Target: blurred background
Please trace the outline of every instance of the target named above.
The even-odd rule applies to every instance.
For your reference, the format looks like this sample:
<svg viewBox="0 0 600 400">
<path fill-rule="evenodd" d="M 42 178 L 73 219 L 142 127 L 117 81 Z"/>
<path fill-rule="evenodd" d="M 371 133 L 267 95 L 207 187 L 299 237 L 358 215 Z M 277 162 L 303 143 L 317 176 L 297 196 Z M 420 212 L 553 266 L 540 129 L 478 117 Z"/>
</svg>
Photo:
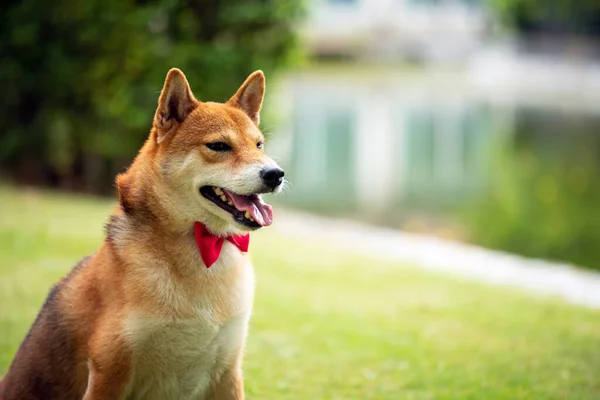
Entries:
<svg viewBox="0 0 600 400">
<path fill-rule="evenodd" d="M 600 213 L 596 212 L 600 199 L 600 1 L 443 0 L 334 0 L 309 3 L 308 17 L 303 34 L 310 55 L 337 62 L 292 74 L 285 81 L 284 104 L 291 109 L 282 150 L 293 186 L 293 195 L 283 198 L 295 206 L 326 214 L 339 214 L 410 231 L 464 241 L 534 257 L 560 260 L 600 269 Z"/>
<path fill-rule="evenodd" d="M 290 190 L 266 200 L 275 203 L 275 224 L 252 235 L 252 255 L 257 271 L 256 299 L 244 368 L 249 399 L 487 399 L 598 399 L 600 384 L 600 274 L 600 192 L 600 2 L 596 0 L 214 0 L 23 0 L 3 2 L 0 30 L 0 376 L 4 375 L 50 287 L 85 255 L 94 253 L 104 238 L 102 227 L 115 205 L 114 177 L 129 165 L 148 134 L 165 76 L 170 67 L 182 68 L 199 100 L 226 101 L 253 70 L 264 69 L 268 87 L 260 125 L 267 137 L 266 150 L 285 168 Z M 544 263 L 539 259 L 577 265 L 573 268 Z M 510 286 L 482 285 L 478 280 Z"/>
<path fill-rule="evenodd" d="M 225 101 L 249 72 L 263 68 L 270 83 L 262 128 L 269 134 L 269 147 L 287 171 L 293 190 L 278 200 L 284 204 L 322 214 L 341 216 L 533 256 L 600 269 L 600 215 L 596 208 L 600 200 L 600 3 L 594 0 L 435 0 L 175 1 L 60 1 L 51 4 L 25 0 L 3 6 L 4 22 L 0 28 L 0 80 L 3 90 L 0 111 L 0 166 L 3 180 L 111 195 L 114 176 L 128 165 L 146 136 L 166 71 L 173 65 L 184 69 L 198 98 Z"/>
</svg>

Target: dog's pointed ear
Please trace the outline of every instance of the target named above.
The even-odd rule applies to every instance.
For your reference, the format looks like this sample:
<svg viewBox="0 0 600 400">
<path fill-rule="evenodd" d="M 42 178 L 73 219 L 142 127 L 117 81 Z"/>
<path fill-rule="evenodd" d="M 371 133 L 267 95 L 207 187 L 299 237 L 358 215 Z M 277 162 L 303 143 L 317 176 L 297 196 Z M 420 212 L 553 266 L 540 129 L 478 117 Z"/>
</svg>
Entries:
<svg viewBox="0 0 600 400">
<path fill-rule="evenodd" d="M 183 122 L 192 111 L 197 107 L 198 103 L 191 90 L 188 82 L 182 71 L 176 68 L 172 68 L 168 73 L 158 101 L 158 107 L 155 114 L 154 124 L 157 134 L 157 142 L 159 143 L 176 127 Z"/>
<path fill-rule="evenodd" d="M 254 123 L 258 126 L 260 121 L 260 112 L 265 92 L 265 78 L 264 74 L 260 69 L 250 75 L 241 86 L 233 97 L 229 100 L 229 104 L 241 109 L 249 116 Z"/>
</svg>

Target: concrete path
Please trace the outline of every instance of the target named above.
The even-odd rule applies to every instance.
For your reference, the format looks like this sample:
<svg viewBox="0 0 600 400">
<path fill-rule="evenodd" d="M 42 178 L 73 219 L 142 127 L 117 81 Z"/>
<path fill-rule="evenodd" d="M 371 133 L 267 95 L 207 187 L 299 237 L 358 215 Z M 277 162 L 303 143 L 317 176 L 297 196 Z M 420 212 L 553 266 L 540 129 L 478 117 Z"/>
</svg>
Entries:
<svg viewBox="0 0 600 400">
<path fill-rule="evenodd" d="M 369 255 L 376 254 L 380 257 L 408 264 L 412 264 L 425 269 L 441 271 L 462 277 L 490 284 L 513 286 L 541 294 L 561 297 L 568 302 L 592 308 L 600 309 L 600 273 L 578 269 L 569 265 L 530 259 L 498 251 L 493 251 L 470 245 L 424 236 L 343 220 L 335 220 L 289 210 L 280 210 L 273 227 L 286 235 L 317 238 L 333 245 Z"/>
</svg>

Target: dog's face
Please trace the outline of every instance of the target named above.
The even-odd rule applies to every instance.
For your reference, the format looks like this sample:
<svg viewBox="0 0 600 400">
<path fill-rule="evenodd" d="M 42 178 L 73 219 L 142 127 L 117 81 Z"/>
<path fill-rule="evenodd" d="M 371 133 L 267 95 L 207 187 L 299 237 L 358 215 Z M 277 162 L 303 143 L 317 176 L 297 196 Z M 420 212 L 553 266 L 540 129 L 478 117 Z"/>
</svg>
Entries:
<svg viewBox="0 0 600 400">
<path fill-rule="evenodd" d="M 150 140 L 156 140 L 155 165 L 161 179 L 155 190 L 170 216 L 182 224 L 193 224 L 194 220 L 204 223 L 211 232 L 222 235 L 254 230 L 272 223 L 272 207 L 262 201 L 261 194 L 279 192 L 284 182 L 284 172 L 264 151 L 264 138 L 258 127 L 260 110 L 265 90 L 264 73 L 258 71 L 249 76 L 234 96 L 226 103 L 199 102 L 195 99 L 181 70 L 173 69 L 168 74 L 160 99 Z"/>
</svg>

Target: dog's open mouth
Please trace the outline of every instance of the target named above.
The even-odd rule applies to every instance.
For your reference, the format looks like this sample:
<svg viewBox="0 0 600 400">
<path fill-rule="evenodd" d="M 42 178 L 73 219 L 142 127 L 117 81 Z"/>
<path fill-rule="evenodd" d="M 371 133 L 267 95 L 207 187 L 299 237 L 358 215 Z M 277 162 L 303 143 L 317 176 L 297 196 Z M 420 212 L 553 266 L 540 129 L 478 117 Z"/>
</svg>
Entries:
<svg viewBox="0 0 600 400">
<path fill-rule="evenodd" d="M 222 209 L 232 214 L 235 221 L 250 228 L 258 228 L 271 225 L 273 219 L 272 206 L 263 202 L 259 194 L 243 195 L 237 194 L 219 187 L 209 186 L 204 186 L 200 188 L 200 193 L 206 198 Z"/>
</svg>

